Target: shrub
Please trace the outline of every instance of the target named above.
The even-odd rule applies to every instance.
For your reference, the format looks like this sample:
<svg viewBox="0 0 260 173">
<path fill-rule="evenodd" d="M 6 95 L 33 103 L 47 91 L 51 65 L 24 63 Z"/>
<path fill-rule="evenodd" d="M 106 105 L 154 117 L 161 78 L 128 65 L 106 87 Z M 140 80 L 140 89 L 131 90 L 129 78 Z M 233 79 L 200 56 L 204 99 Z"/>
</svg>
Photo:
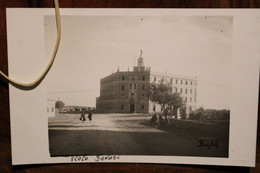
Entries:
<svg viewBox="0 0 260 173">
<path fill-rule="evenodd" d="M 196 110 L 197 111 L 192 111 L 189 116 L 189 119 L 192 120 L 198 120 L 202 121 L 209 120 L 229 120 L 230 116 L 230 110 L 223 109 L 221 110 L 209 109 L 203 110 L 205 109 L 201 107 Z"/>
</svg>

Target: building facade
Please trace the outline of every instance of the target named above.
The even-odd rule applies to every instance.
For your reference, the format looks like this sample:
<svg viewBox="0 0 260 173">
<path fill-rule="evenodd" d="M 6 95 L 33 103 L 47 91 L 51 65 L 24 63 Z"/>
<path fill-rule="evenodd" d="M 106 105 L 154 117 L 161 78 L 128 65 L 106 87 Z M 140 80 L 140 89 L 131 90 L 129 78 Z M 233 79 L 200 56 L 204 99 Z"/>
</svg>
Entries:
<svg viewBox="0 0 260 173">
<path fill-rule="evenodd" d="M 80 113 L 84 110 L 87 111 L 91 111 L 89 110 L 94 111 L 95 111 L 95 108 L 94 107 L 80 106 L 66 105 L 67 106 L 63 106 L 60 111 L 60 113 Z"/>
<path fill-rule="evenodd" d="M 47 99 L 47 116 L 50 117 L 55 116 L 56 115 L 56 111 L 55 106 L 56 100 L 51 99 Z"/>
<path fill-rule="evenodd" d="M 128 113 L 149 113 L 154 111 L 159 112 L 161 111 L 161 106 L 150 102 L 147 94 L 148 90 L 149 83 L 160 83 L 169 84 L 172 86 L 173 92 L 179 92 L 185 101 L 186 105 L 185 114 L 189 114 L 190 111 L 196 110 L 197 94 L 197 77 L 192 77 L 175 75 L 164 73 L 152 72 L 150 68 L 144 66 L 144 60 L 142 56 L 142 50 L 140 56 L 137 61 L 137 66 L 134 66 L 133 71 L 119 71 L 119 69 L 114 73 L 101 79 L 100 82 L 100 97 L 96 97 L 96 107 L 97 111 L 101 112 Z M 178 109 L 175 116 L 179 117 L 180 111 Z"/>
</svg>

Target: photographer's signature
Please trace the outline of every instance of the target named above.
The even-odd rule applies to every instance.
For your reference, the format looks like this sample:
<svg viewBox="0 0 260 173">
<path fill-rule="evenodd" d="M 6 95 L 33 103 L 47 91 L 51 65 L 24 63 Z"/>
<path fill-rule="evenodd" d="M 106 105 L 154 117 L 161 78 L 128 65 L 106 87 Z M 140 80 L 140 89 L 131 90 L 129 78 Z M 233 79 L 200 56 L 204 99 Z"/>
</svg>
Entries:
<svg viewBox="0 0 260 173">
<path fill-rule="evenodd" d="M 196 146 L 201 147 L 207 147 L 208 149 L 209 150 L 215 147 L 219 147 L 219 145 L 218 140 L 213 140 L 201 139 L 198 141 L 198 145 Z"/>
</svg>

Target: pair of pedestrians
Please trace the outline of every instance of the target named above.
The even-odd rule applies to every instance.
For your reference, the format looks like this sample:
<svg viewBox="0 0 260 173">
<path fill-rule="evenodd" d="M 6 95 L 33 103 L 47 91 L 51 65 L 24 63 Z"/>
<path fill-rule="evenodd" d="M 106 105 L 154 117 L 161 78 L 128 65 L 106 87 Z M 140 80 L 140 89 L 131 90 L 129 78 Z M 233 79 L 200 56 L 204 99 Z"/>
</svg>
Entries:
<svg viewBox="0 0 260 173">
<path fill-rule="evenodd" d="M 81 113 L 81 115 L 80 119 L 82 122 L 86 121 L 85 114 L 86 116 L 86 112 L 84 109 Z M 88 117 L 89 121 L 92 121 L 92 111 L 90 110 L 88 114 Z"/>
</svg>

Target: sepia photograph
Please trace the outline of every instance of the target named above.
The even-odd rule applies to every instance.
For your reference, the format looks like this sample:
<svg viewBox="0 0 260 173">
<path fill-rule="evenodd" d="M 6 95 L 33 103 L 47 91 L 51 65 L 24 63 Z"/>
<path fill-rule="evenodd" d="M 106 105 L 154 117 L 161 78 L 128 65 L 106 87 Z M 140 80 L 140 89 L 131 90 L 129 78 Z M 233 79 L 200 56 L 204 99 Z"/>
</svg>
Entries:
<svg viewBox="0 0 260 173">
<path fill-rule="evenodd" d="M 48 135 L 49 153 L 51 157 L 107 155 L 162 156 L 185 156 L 229 158 L 230 106 L 233 29 L 233 17 L 225 15 L 198 15 L 194 16 L 168 15 L 93 15 L 86 16 L 76 15 L 65 15 L 61 17 L 62 23 L 62 36 L 58 54 L 52 68 L 46 77 L 47 103 L 46 114 L 48 118 Z M 44 26 L 45 57 L 50 57 L 56 37 L 56 25 L 55 16 L 46 14 L 43 18 Z"/>
<path fill-rule="evenodd" d="M 260 15 L 259 10 L 170 9 L 72 9 L 61 9 L 61 39 L 55 59 L 49 71 L 40 83 L 33 88 L 21 89 L 9 84 L 10 104 L 10 122 L 12 157 L 12 165 L 59 163 L 130 163 L 208 165 L 239 166 L 255 167 L 259 86 L 259 69 Z M 8 67 L 8 73 L 10 77 L 26 82 L 34 81 L 44 70 L 50 61 L 57 38 L 57 26 L 54 9 L 13 9 L 7 9 Z"/>
</svg>

